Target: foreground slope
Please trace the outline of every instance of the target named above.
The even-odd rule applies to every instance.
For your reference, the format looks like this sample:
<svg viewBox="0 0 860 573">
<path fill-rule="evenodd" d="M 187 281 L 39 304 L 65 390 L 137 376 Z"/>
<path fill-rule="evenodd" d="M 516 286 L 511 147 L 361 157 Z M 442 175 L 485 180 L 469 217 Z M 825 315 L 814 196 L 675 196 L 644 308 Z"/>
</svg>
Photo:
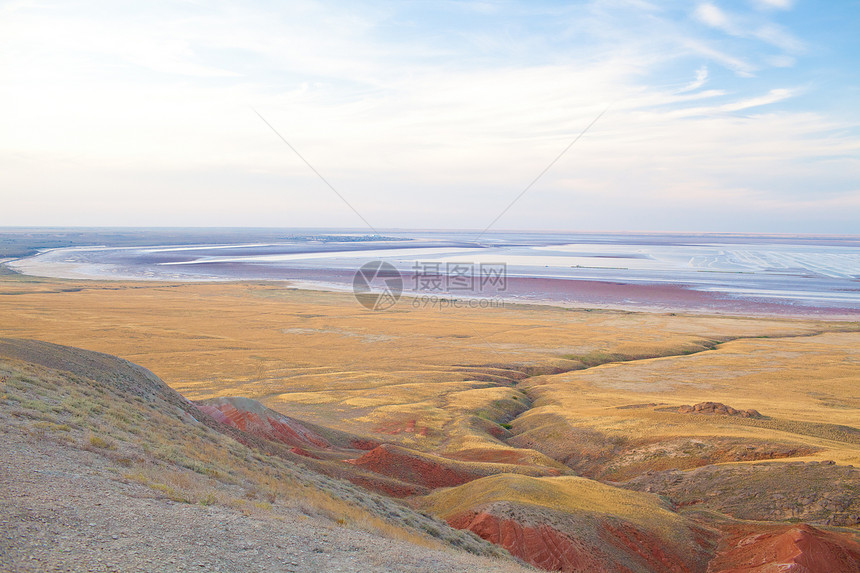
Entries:
<svg viewBox="0 0 860 573">
<path fill-rule="evenodd" d="M 115 357 L 34 341 L 0 339 L 0 428 L 6 461 L 0 469 L 2 528 L 0 570 L 40 571 L 59 566 L 83 570 L 274 569 L 292 571 L 402 571 L 523 570 L 496 548 L 404 506 L 308 470 L 277 455 L 269 455 L 254 445 L 262 445 L 207 416 L 145 369 Z M 469 554 L 455 547 L 463 547 L 483 556 Z"/>
</svg>

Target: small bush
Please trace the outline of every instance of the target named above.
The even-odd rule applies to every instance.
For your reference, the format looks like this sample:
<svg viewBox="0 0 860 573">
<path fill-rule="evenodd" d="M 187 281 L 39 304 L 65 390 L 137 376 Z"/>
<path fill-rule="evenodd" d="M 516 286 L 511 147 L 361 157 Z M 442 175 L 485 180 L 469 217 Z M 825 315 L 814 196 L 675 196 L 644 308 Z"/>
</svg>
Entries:
<svg viewBox="0 0 860 573">
<path fill-rule="evenodd" d="M 89 444 L 94 447 L 104 449 L 114 449 L 115 446 L 103 438 L 97 435 L 91 435 L 89 438 Z"/>
</svg>

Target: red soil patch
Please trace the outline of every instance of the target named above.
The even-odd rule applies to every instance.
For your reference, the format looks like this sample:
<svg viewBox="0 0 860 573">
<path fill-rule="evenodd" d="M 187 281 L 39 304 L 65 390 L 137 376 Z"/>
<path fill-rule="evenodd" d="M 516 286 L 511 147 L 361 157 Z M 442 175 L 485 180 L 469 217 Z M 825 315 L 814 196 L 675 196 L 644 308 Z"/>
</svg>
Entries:
<svg viewBox="0 0 860 573">
<path fill-rule="evenodd" d="M 483 477 L 485 473 L 470 472 L 467 468 L 457 467 L 459 463 L 455 461 L 447 462 L 434 458 L 426 457 L 418 453 L 394 445 L 384 444 L 354 460 L 348 460 L 348 462 L 368 470 L 431 489 L 454 486 Z"/>
<path fill-rule="evenodd" d="M 354 439 L 350 441 L 350 448 L 368 451 L 373 449 L 379 446 L 380 442 L 368 439 Z"/>
<path fill-rule="evenodd" d="M 547 525 L 532 527 L 524 526 L 512 519 L 500 519 L 487 512 L 462 514 L 447 520 L 452 527 L 471 530 L 483 539 L 503 547 L 513 555 L 531 564 L 546 570 L 567 572 L 586 571 L 597 573 L 607 571 L 628 571 L 617 568 L 607 569 L 600 552 L 596 552 L 594 548 L 579 542 Z"/>
<path fill-rule="evenodd" d="M 321 459 L 320 457 L 305 450 L 298 447 L 294 447 L 289 450 L 293 453 L 301 456 L 310 458 L 315 459 Z"/>
<path fill-rule="evenodd" d="M 762 573 L 776 571 L 803 573 L 821 572 L 860 573 L 860 543 L 848 535 L 824 531 L 804 524 L 768 528 L 765 532 L 752 532 L 748 529 L 731 535 L 722 544 L 718 554 L 709 565 L 708 573 Z"/>
<path fill-rule="evenodd" d="M 690 569 L 684 565 L 685 561 L 682 555 L 669 551 L 660 540 L 655 538 L 628 524 L 621 522 L 612 523 L 606 522 L 600 532 L 601 538 L 630 554 L 639 556 L 646 562 L 650 571 L 681 573 L 686 573 Z"/>
<path fill-rule="evenodd" d="M 447 454 L 444 457 L 451 459 L 466 461 L 492 463 L 498 463 L 520 465 L 533 465 L 527 453 L 517 449 L 473 448 Z M 553 470 L 547 470 L 549 475 L 561 475 L 560 471 L 553 473 Z"/>
<path fill-rule="evenodd" d="M 412 419 L 405 422 L 393 422 L 378 427 L 374 429 L 374 432 L 392 435 L 403 433 L 416 433 L 422 436 L 426 436 L 428 432 L 427 426 L 418 428 L 416 420 Z"/>
<path fill-rule="evenodd" d="M 486 428 L 487 433 L 493 437 L 499 440 L 503 440 L 508 435 L 504 429 L 499 426 L 494 425 Z"/>
<path fill-rule="evenodd" d="M 550 571 L 604 573 L 625 573 L 635 571 L 647 571 L 657 573 L 686 573 L 699 568 L 685 555 L 675 554 L 665 548 L 662 541 L 627 524 L 611 524 L 606 520 L 599 525 L 599 538 L 607 544 L 599 546 L 575 535 L 561 531 L 547 524 L 528 526 L 511 519 L 498 517 L 486 512 L 469 512 L 449 519 L 447 523 L 456 528 L 470 530 L 489 542 L 500 545 L 512 554 L 537 567 Z"/>
<path fill-rule="evenodd" d="M 198 409 L 225 424 L 260 437 L 298 447 L 309 446 L 324 449 L 331 449 L 331 444 L 324 438 L 295 420 L 281 415 L 270 416 L 265 413 L 260 413 L 236 408 L 234 404 L 226 400 L 215 405 L 197 405 Z"/>
</svg>

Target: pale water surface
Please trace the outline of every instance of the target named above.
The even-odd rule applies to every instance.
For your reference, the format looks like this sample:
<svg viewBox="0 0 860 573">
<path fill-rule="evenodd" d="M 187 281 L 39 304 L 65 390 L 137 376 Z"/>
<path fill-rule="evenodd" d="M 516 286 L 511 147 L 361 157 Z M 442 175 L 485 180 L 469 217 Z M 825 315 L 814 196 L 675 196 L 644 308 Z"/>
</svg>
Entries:
<svg viewBox="0 0 860 573">
<path fill-rule="evenodd" d="M 216 233 L 199 245 L 148 245 L 140 247 L 76 247 L 50 250 L 9 264 L 18 271 L 36 275 L 69 278 L 205 281 L 210 280 L 282 280 L 341 289 L 351 286 L 355 271 L 366 262 L 380 260 L 389 262 L 403 274 L 406 291 L 421 292 L 416 276 L 430 269 L 449 270 L 472 266 L 477 276 L 480 265 L 505 265 L 507 284 L 504 289 L 490 293 L 476 287 L 471 290 L 443 288 L 438 293 L 461 296 L 502 296 L 507 299 L 567 303 L 600 303 L 604 305 L 672 307 L 673 295 L 681 307 L 728 308 L 756 305 L 773 310 L 824 309 L 850 315 L 860 312 L 860 236 L 830 237 L 699 234 L 489 233 L 437 231 L 385 232 L 382 240 L 341 233 L 335 230 L 318 230 L 315 234 L 273 242 L 242 241 L 220 243 Z M 693 298 L 682 304 L 672 292 L 696 293 L 706 297 L 697 303 Z M 674 287 L 671 292 L 654 290 L 660 287 Z M 625 284 L 634 290 L 619 290 Z"/>
</svg>

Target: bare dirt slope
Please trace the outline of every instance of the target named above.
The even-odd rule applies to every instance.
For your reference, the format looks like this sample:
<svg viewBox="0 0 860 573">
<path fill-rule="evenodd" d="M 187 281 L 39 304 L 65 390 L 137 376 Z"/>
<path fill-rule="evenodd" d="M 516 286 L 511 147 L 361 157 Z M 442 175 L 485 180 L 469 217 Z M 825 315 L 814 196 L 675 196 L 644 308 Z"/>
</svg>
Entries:
<svg viewBox="0 0 860 573">
<path fill-rule="evenodd" d="M 513 562 L 475 556 L 459 551 L 429 548 L 342 527 L 334 521 L 298 511 L 284 511 L 248 516 L 235 509 L 213 505 L 178 503 L 140 483 L 116 481 L 109 469 L 110 460 L 97 454 L 23 433 L 15 428 L 0 429 L 5 459 L 0 471 L 0 571 L 142 571 L 374 571 L 527 571 Z"/>
<path fill-rule="evenodd" d="M 5 457 L 0 472 L 0 571 L 90 570 L 353 571 L 521 571 L 526 569 L 493 546 L 399 504 L 312 471 L 276 455 L 267 455 L 262 441 L 242 443 L 240 434 L 221 433 L 202 421 L 205 415 L 149 372 L 118 358 L 43 343 L 5 339 L 0 342 L 0 439 Z"/>
</svg>

